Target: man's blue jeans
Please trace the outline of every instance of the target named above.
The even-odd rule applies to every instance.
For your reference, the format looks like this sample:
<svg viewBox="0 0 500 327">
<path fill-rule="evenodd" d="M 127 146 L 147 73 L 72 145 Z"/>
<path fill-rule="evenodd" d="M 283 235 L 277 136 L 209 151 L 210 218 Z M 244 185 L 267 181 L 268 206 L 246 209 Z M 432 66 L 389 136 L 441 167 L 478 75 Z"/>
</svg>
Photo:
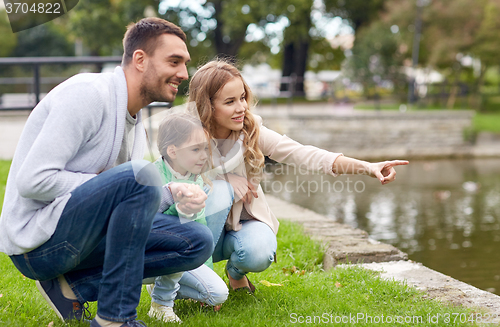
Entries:
<svg viewBox="0 0 500 327">
<path fill-rule="evenodd" d="M 17 268 L 27 277 L 38 280 L 49 280 L 63 274 L 80 302 L 98 301 L 98 315 L 104 319 L 120 322 L 132 320 L 137 317 L 136 308 L 139 302 L 143 278 L 159 276 L 193 269 L 203 264 L 213 252 L 213 238 L 209 229 L 201 224 L 182 220 L 178 217 L 157 213 L 161 197 L 159 186 L 150 186 L 157 184 L 158 172 L 152 164 L 141 163 L 144 167 L 139 173 L 135 173 L 130 162 L 102 173 L 75 189 L 62 214 L 54 234 L 48 241 L 38 248 L 28 253 L 10 257 Z"/>
</svg>

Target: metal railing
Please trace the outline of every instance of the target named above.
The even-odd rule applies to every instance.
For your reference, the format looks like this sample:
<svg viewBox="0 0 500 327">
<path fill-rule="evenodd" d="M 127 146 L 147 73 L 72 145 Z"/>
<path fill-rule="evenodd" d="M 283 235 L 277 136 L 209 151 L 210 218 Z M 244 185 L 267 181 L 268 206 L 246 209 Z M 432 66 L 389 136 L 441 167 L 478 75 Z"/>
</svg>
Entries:
<svg viewBox="0 0 500 327">
<path fill-rule="evenodd" d="M 0 104 L 0 110 L 32 110 L 40 101 L 40 86 L 42 82 L 47 82 L 50 78 L 41 78 L 40 73 L 40 67 L 44 65 L 65 64 L 93 64 L 116 63 L 120 63 L 123 57 L 119 56 L 97 57 L 88 56 L 83 56 L 79 57 L 16 57 L 0 58 L 0 66 L 8 66 L 12 65 L 25 66 L 32 66 L 33 72 L 32 82 L 33 88 L 33 92 L 35 96 L 35 103 L 32 107 L 31 105 L 22 107 L 7 107 Z M 2 78 L 0 82 L 3 84 L 16 84 L 29 81 L 25 78 Z"/>
</svg>

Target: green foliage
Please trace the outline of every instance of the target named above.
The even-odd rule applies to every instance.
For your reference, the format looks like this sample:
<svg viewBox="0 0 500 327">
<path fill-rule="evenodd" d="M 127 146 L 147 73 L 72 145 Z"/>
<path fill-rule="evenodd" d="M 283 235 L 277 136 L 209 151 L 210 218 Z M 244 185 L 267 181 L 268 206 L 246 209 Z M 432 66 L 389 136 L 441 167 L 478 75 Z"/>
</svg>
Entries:
<svg viewBox="0 0 500 327">
<path fill-rule="evenodd" d="M 272 57 L 278 57 L 275 55 L 273 56 L 269 54 L 269 47 L 261 41 L 256 41 L 254 42 L 247 42 L 241 45 L 239 52 L 238 58 L 246 64 L 256 65 L 264 63 L 268 63 L 272 62 Z M 276 65 L 275 68 L 279 68 L 281 63 L 277 63 L 277 67 Z"/>
<path fill-rule="evenodd" d="M 230 1 L 215 0 L 213 1 L 208 1 L 203 4 L 190 2 L 184 3 L 181 1 L 177 7 L 169 7 L 162 17 L 181 26 L 188 36 L 189 43 L 194 51 L 199 50 L 205 52 L 207 47 L 213 47 L 213 54 L 224 54 L 230 56 L 234 56 L 238 55 L 240 47 L 245 41 L 247 29 L 250 24 L 256 24 L 262 27 L 270 21 L 274 21 L 278 16 L 274 15 L 278 9 L 275 1 L 269 2 L 261 0 L 256 0 L 248 1 L 244 0 Z"/>
<path fill-rule="evenodd" d="M 311 44 L 309 51 L 309 57 L 308 70 L 317 72 L 323 70 L 340 70 L 343 62 L 346 57 L 345 56 L 344 52 L 340 47 L 336 48 L 332 48 L 328 40 L 321 38 L 313 38 Z"/>
<path fill-rule="evenodd" d="M 11 161 L 0 160 L 0 212 L 1 214 L 1 209 L 3 205 L 3 201 L 5 192 L 6 185 L 9 169 L 10 169 Z"/>
<path fill-rule="evenodd" d="M 119 55 L 123 54 L 122 43 L 123 36 L 129 23 L 138 21 L 144 17 L 145 8 L 150 7 L 155 13 L 158 6 L 157 1 L 149 0 L 132 1 L 130 0 L 93 0 L 89 1 L 80 1 L 76 7 L 69 12 L 68 26 L 74 37 L 82 40 L 84 45 L 89 49 L 91 55 L 98 55 L 102 56 L 111 55 Z"/>
<path fill-rule="evenodd" d="M 310 40 L 310 30 L 312 26 L 311 17 L 311 12 L 313 1 L 311 0 L 297 0 L 293 1 L 285 1 L 282 6 L 293 6 L 293 10 L 288 10 L 284 13 L 290 22 L 289 26 L 285 29 L 284 36 L 284 44 L 290 43 L 299 42 L 303 40 Z"/>
<path fill-rule="evenodd" d="M 69 37 L 67 33 L 58 22 L 59 20 L 52 21 L 36 27 L 16 33 L 12 32 L 5 10 L 0 10 L 0 57 L 17 57 L 40 56 L 69 56 L 74 55 L 73 44 L 69 41 Z"/>
<path fill-rule="evenodd" d="M 496 1 L 489 1 L 484 7 L 484 15 L 480 25 L 475 39 L 474 46 L 470 49 L 472 54 L 480 58 L 483 64 L 488 66 L 493 65 L 498 65 L 500 62 L 498 55 L 500 51 L 500 44 L 498 41 L 498 36 L 500 32 L 500 22 L 498 18 L 500 15 L 500 4 Z"/>
<path fill-rule="evenodd" d="M 367 26 L 378 18 L 380 13 L 384 7 L 386 0 L 324 0 L 326 11 L 329 12 L 335 16 L 339 16 L 348 20 L 355 31 L 363 27 Z"/>
<path fill-rule="evenodd" d="M 483 131 L 496 133 L 500 133 L 500 112 L 496 113 L 477 113 L 474 117 L 473 123 L 474 127 L 474 131 L 478 132 Z"/>
<path fill-rule="evenodd" d="M 38 26 L 16 33 L 17 37 L 17 45 L 10 56 L 17 57 L 27 57 L 50 56 L 70 56 L 74 55 L 74 46 L 69 42 L 67 34 L 63 28 L 55 22 L 53 21 Z"/>
<path fill-rule="evenodd" d="M 17 43 L 17 35 L 13 33 L 9 23 L 7 14 L 5 10 L 0 10 L 0 57 L 8 57 L 11 53 L 15 47 Z"/>
<path fill-rule="evenodd" d="M 364 85 L 364 89 L 366 94 L 382 80 L 391 80 L 396 88 L 405 84 L 400 68 L 403 63 L 404 56 L 399 50 L 399 37 L 398 33 L 392 33 L 390 27 L 381 22 L 375 22 L 369 28 L 359 30 L 354 46 L 352 49 L 352 55 L 348 57 L 344 67 L 348 75 L 354 80 Z"/>
</svg>

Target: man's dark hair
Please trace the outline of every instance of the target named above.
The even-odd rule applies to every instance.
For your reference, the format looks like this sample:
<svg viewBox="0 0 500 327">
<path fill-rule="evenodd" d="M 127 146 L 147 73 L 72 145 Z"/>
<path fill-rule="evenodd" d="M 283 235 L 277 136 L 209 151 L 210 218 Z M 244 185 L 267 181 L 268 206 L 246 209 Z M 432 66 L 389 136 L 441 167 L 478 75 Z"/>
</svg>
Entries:
<svg viewBox="0 0 500 327">
<path fill-rule="evenodd" d="M 152 56 L 158 44 L 157 40 L 160 35 L 165 34 L 172 34 L 177 36 L 186 42 L 186 35 L 181 29 L 181 28 L 172 23 L 162 19 L 154 17 L 141 19 L 139 22 L 129 24 L 123 39 L 123 44 L 124 52 L 122 60 L 122 66 L 126 66 L 132 59 L 134 51 L 141 49 L 147 54 Z"/>
</svg>

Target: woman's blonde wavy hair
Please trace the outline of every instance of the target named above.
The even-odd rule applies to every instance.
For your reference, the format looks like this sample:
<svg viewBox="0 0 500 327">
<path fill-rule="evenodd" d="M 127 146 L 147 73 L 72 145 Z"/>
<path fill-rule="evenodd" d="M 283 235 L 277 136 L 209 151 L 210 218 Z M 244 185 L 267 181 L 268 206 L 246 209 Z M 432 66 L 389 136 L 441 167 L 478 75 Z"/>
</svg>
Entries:
<svg viewBox="0 0 500 327">
<path fill-rule="evenodd" d="M 189 86 L 189 102 L 195 102 L 200 118 L 209 133 L 211 138 L 215 138 L 216 126 L 212 101 L 217 97 L 221 89 L 230 81 L 235 78 L 240 78 L 243 82 L 245 93 L 245 98 L 248 105 L 249 109 L 255 105 L 255 101 L 249 87 L 244 80 L 239 70 L 232 64 L 222 59 L 216 59 L 201 66 L 191 79 Z M 244 136 L 243 143 L 245 147 L 244 158 L 247 165 L 247 174 L 254 176 L 260 176 L 264 163 L 264 155 L 258 146 L 259 134 L 259 129 L 252 114 L 246 109 L 242 132 Z"/>
</svg>

